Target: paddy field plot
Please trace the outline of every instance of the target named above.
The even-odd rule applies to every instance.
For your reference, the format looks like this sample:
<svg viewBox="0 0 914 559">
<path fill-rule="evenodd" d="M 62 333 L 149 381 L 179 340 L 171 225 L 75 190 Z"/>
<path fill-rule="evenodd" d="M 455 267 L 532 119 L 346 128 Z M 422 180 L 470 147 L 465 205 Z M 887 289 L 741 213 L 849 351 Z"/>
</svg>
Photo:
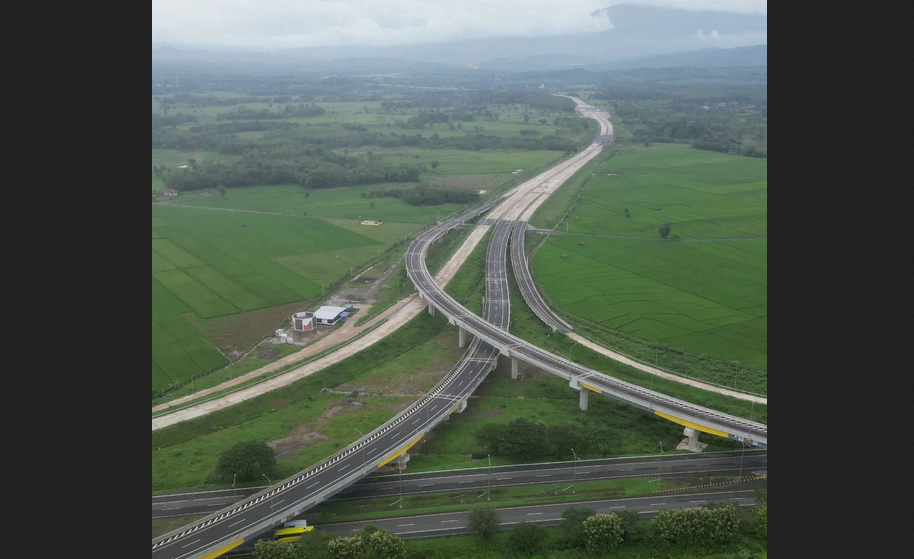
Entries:
<svg viewBox="0 0 914 559">
<path fill-rule="evenodd" d="M 625 147 L 608 159 L 582 190 L 569 215 L 567 227 L 570 232 L 648 237 L 658 237 L 658 228 L 664 223 L 671 223 L 673 233 L 683 238 L 742 238 L 767 236 L 767 160 L 711 152 L 678 145 L 648 147 Z M 533 220 L 537 226 L 553 227 L 554 223 L 546 223 L 540 217 Z M 541 216 L 552 215 L 544 210 Z"/>
<path fill-rule="evenodd" d="M 566 311 L 640 338 L 692 352 L 767 370 L 767 241 L 722 242 L 660 242 L 557 235 L 550 238 L 535 256 L 532 263 L 534 274 L 554 303 Z"/>
<path fill-rule="evenodd" d="M 403 234 L 416 232 L 419 226 L 394 224 L 393 231 L 382 225 L 365 234 L 318 219 L 207 210 L 153 205 L 152 211 L 152 239 L 153 389 L 164 389 L 174 383 L 181 383 L 226 362 L 226 358 L 203 338 L 187 319 L 204 320 L 306 300 L 321 295 L 322 288 L 377 255 Z"/>
</svg>

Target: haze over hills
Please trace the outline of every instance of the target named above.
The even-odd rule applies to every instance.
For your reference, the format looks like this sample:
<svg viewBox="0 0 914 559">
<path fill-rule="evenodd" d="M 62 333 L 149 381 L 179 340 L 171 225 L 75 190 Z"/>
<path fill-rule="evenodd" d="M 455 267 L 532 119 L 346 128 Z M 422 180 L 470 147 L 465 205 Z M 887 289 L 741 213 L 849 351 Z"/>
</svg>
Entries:
<svg viewBox="0 0 914 559">
<path fill-rule="evenodd" d="M 542 70 L 580 67 L 604 70 L 643 67 L 684 66 L 767 65 L 767 16 L 714 12 L 701 12 L 655 7 L 619 5 L 594 12 L 593 17 L 607 17 L 613 28 L 605 31 L 536 37 L 492 37 L 416 45 L 318 47 L 267 52 L 253 52 L 225 47 L 201 49 L 171 45 L 152 45 L 153 62 L 176 61 L 245 64 L 249 63 L 282 65 L 307 63 L 313 69 L 379 70 L 398 71 L 420 63 L 477 69 L 508 70 Z"/>
</svg>

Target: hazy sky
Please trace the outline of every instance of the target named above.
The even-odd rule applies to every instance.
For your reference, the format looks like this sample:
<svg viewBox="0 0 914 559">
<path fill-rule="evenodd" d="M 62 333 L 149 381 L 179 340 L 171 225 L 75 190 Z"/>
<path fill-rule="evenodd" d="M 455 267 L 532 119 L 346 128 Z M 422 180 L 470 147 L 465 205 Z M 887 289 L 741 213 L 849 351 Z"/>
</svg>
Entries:
<svg viewBox="0 0 914 559">
<path fill-rule="evenodd" d="M 613 5 L 634 4 L 694 10 L 709 10 L 745 14 L 767 14 L 767 0 L 395 0 L 152 0 L 152 42 L 195 46 L 238 46 L 256 50 L 341 45 L 391 45 L 437 42 L 495 36 L 537 36 L 602 31 L 613 28 L 613 23 L 599 10 Z M 710 39 L 714 39 L 712 30 L 706 30 Z"/>
</svg>

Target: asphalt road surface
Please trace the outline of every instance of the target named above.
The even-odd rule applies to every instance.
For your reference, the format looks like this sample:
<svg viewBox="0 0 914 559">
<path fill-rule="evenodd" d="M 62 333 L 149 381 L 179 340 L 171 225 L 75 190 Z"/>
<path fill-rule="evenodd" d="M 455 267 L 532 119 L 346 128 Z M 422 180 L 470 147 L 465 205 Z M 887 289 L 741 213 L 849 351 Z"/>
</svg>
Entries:
<svg viewBox="0 0 914 559">
<path fill-rule="evenodd" d="M 675 455 L 660 457 L 623 458 L 580 461 L 576 467 L 572 462 L 560 463 L 500 466 L 422 473 L 406 473 L 402 475 L 402 496 L 469 490 L 486 490 L 490 483 L 492 488 L 554 483 L 569 483 L 575 479 L 583 481 L 657 476 L 659 472 L 664 476 L 737 476 L 740 471 L 740 451 L 722 453 Z M 152 519 L 211 513 L 266 488 L 256 487 L 236 490 L 209 490 L 152 496 Z M 401 491 L 400 475 L 373 474 L 337 494 L 327 502 L 382 497 L 398 496 Z M 767 450 L 746 451 L 742 464 L 743 475 L 757 475 L 767 471 Z"/>
</svg>

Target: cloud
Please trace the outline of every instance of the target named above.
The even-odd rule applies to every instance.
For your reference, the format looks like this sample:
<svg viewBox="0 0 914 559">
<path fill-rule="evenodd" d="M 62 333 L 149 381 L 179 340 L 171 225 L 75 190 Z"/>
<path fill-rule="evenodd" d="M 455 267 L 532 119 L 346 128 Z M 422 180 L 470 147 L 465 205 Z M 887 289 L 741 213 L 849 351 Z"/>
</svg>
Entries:
<svg viewBox="0 0 914 559">
<path fill-rule="evenodd" d="M 605 10 L 608 5 L 628 3 L 700 10 L 714 9 L 731 12 L 756 13 L 760 9 L 767 11 L 767 3 L 751 0 L 633 0 L 615 2 L 610 0 L 440 0 L 152 0 L 152 42 L 194 45 L 229 45 L 263 50 L 321 46 L 417 44 L 495 36 L 517 36 L 524 37 L 605 31 L 614 28 Z"/>
<path fill-rule="evenodd" d="M 720 33 L 716 30 L 712 30 L 710 33 L 706 34 L 700 29 L 695 33 L 700 40 L 720 40 Z"/>
</svg>

